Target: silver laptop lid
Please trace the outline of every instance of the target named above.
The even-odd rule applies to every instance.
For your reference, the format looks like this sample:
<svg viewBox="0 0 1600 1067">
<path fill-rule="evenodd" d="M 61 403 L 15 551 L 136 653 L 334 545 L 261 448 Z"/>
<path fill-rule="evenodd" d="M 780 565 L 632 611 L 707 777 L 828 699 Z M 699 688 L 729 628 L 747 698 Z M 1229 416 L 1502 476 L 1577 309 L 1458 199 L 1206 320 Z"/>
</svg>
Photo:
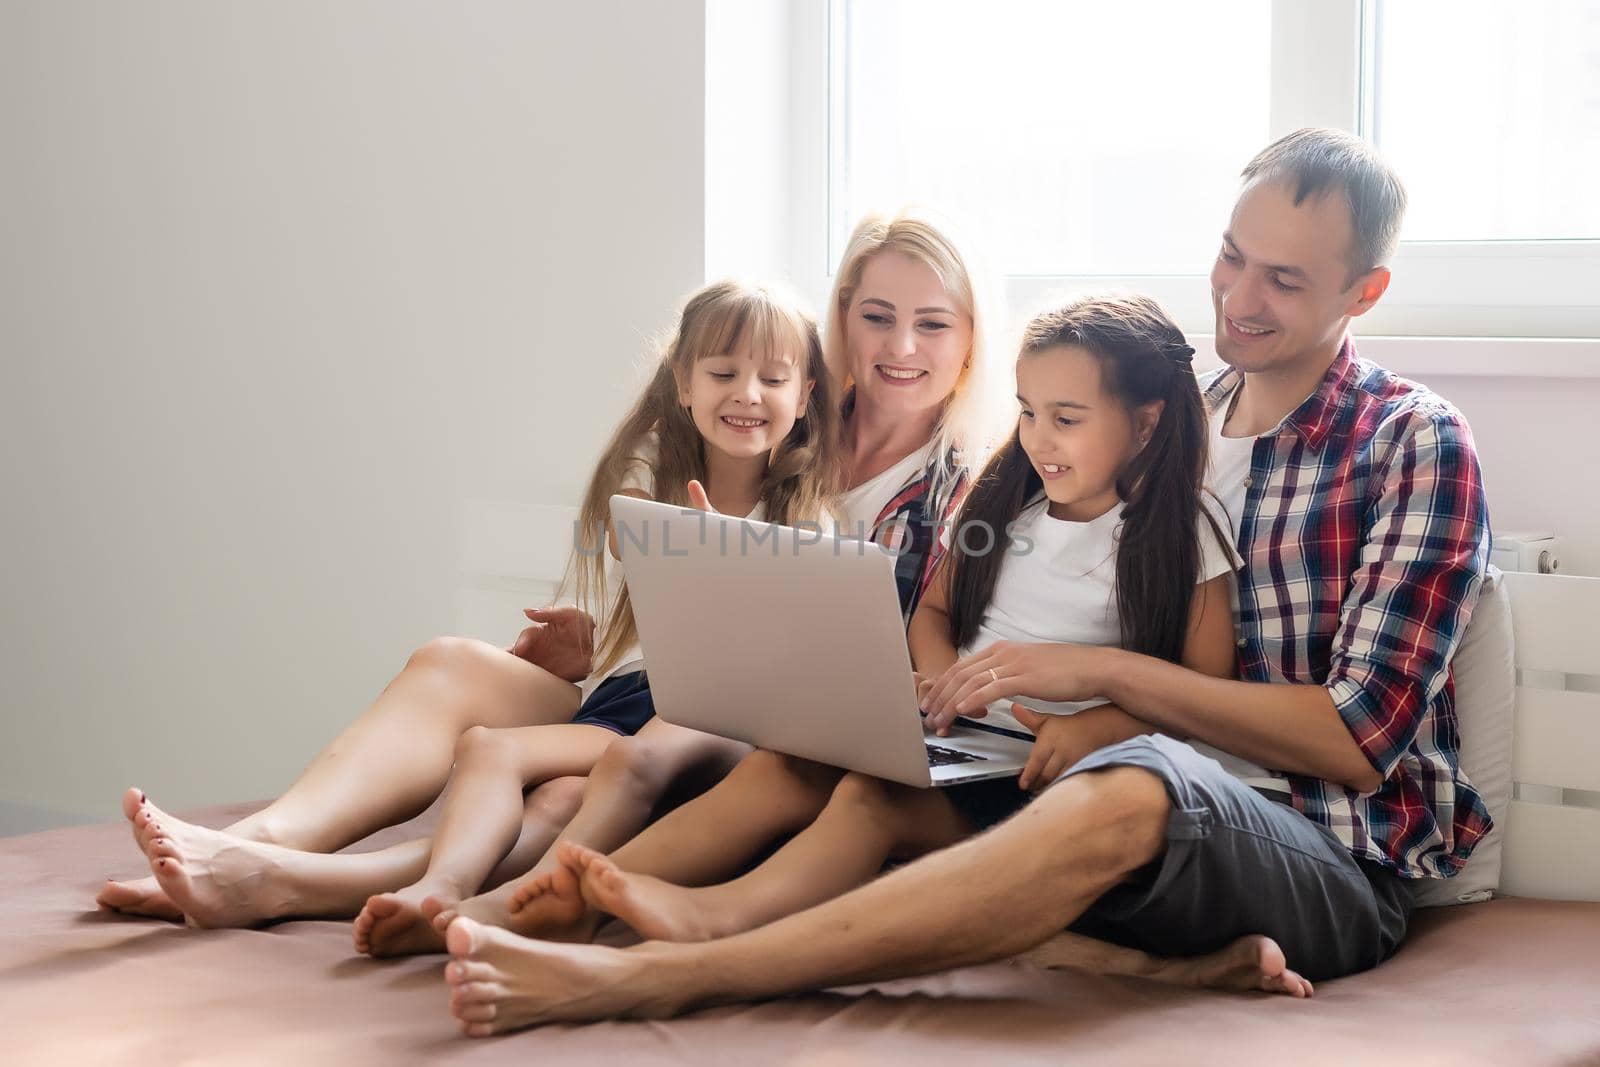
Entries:
<svg viewBox="0 0 1600 1067">
<path fill-rule="evenodd" d="M 666 721 L 911 785 L 927 785 L 930 779 L 890 553 L 873 543 L 620 496 L 611 497 L 611 513 L 641 639 L 656 712 Z"/>
</svg>

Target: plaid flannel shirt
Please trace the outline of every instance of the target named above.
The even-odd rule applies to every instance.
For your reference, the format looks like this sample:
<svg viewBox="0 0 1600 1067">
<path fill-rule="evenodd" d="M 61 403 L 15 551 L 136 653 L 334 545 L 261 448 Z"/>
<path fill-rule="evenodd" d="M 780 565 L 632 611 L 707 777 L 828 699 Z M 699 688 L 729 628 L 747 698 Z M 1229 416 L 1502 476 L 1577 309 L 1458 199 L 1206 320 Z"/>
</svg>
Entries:
<svg viewBox="0 0 1600 1067">
<path fill-rule="evenodd" d="M 934 499 L 935 482 L 939 464 L 932 461 L 899 489 L 882 509 L 867 534 L 868 539 L 895 551 L 895 578 L 904 621 L 908 625 L 946 549 L 941 534 L 953 520 L 970 486 L 969 474 L 958 453 L 951 453 L 947 461 L 955 476 Z"/>
<path fill-rule="evenodd" d="M 1451 405 L 1430 391 L 1358 358 L 1348 338 L 1314 394 L 1254 445 L 1238 547 L 1245 562 L 1239 578 L 1238 632 L 1240 678 L 1251 681 L 1325 685 L 1348 731 L 1385 781 L 1369 796 L 1317 778 L 1287 775 L 1293 807 L 1331 830 L 1351 852 L 1413 878 L 1455 875 L 1492 824 L 1484 803 L 1461 770 L 1450 660 L 1462 637 L 1486 570 L 1490 530 L 1477 459 L 1467 423 Z M 1231 367 L 1205 382 L 1205 399 L 1212 409 L 1227 402 L 1242 379 Z"/>
</svg>

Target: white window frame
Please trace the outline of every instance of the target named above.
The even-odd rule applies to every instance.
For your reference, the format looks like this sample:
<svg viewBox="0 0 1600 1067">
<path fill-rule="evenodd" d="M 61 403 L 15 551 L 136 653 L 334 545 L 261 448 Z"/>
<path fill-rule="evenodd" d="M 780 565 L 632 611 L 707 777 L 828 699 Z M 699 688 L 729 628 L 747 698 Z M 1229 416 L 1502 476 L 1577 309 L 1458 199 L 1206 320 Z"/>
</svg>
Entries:
<svg viewBox="0 0 1600 1067">
<path fill-rule="evenodd" d="M 1600 241 L 1403 242 L 1394 262 L 1396 282 L 1383 302 L 1358 324 L 1364 350 L 1398 370 L 1470 374 L 1499 373 L 1600 377 Z M 833 179 L 829 130 L 841 120 L 842 101 L 833 99 L 830 65 L 841 43 L 839 11 L 848 0 L 790 0 L 791 155 L 790 278 L 821 306 L 831 285 L 829 226 Z M 1272 137 L 1311 125 L 1357 130 L 1371 127 L 1372 71 L 1363 72 L 1361 58 L 1375 26 L 1375 0 L 1273 0 L 1272 69 L 1294 72 L 1293 76 L 1273 79 L 1269 111 Z M 1185 328 L 1200 336 L 1208 335 L 1213 322 L 1204 272 L 1191 275 L 1090 276 L 1005 276 L 1005 293 L 1013 315 L 1024 315 L 1061 292 L 1108 287 L 1135 288 L 1160 298 Z M 1540 343 L 1516 347 L 1508 339 L 1540 339 Z"/>
</svg>

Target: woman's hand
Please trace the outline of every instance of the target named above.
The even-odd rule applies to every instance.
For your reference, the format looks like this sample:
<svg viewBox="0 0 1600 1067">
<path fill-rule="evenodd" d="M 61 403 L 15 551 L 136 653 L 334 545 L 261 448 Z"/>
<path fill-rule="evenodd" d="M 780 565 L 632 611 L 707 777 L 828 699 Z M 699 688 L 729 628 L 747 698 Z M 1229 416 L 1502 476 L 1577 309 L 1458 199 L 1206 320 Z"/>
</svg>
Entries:
<svg viewBox="0 0 1600 1067">
<path fill-rule="evenodd" d="M 1055 702 L 1088 700 L 1104 696 L 1100 679 L 1106 648 L 1050 643 L 1041 644 L 1001 641 L 955 663 L 936 681 L 922 705 L 929 727 L 943 735 L 957 716 L 982 717 L 988 704 L 998 700 L 1024 696 Z"/>
<path fill-rule="evenodd" d="M 591 670 L 594 636 L 596 625 L 593 618 L 574 605 L 525 609 L 524 614 L 532 624 L 523 630 L 507 651 L 565 680 L 576 683 L 585 678 Z"/>
<path fill-rule="evenodd" d="M 1029 758 L 1018 779 L 1019 788 L 1036 792 L 1054 782 L 1060 774 L 1099 747 L 1079 715 L 1044 714 L 1013 702 L 1011 712 L 1016 719 L 1036 735 Z"/>
</svg>

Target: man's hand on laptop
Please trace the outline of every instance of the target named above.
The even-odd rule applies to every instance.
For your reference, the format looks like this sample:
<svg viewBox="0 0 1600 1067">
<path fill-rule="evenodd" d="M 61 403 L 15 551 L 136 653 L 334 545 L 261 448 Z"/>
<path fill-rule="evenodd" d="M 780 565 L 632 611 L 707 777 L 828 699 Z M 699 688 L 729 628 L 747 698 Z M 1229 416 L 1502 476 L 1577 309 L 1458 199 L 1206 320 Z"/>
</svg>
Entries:
<svg viewBox="0 0 1600 1067">
<path fill-rule="evenodd" d="M 576 683 L 585 678 L 591 670 L 594 636 L 596 625 L 594 619 L 573 604 L 555 607 L 525 609 L 524 614 L 532 624 L 521 632 L 507 651 L 565 680 Z"/>
<path fill-rule="evenodd" d="M 1104 650 L 1093 647 L 1050 643 L 1024 643 L 1001 641 L 956 662 L 937 680 L 922 704 L 928 726 L 941 736 L 947 733 L 956 716 L 981 717 L 989 704 L 997 700 L 1026 696 L 1054 702 L 1089 700 L 1103 695 L 1094 681 L 1096 658 Z"/>
</svg>

